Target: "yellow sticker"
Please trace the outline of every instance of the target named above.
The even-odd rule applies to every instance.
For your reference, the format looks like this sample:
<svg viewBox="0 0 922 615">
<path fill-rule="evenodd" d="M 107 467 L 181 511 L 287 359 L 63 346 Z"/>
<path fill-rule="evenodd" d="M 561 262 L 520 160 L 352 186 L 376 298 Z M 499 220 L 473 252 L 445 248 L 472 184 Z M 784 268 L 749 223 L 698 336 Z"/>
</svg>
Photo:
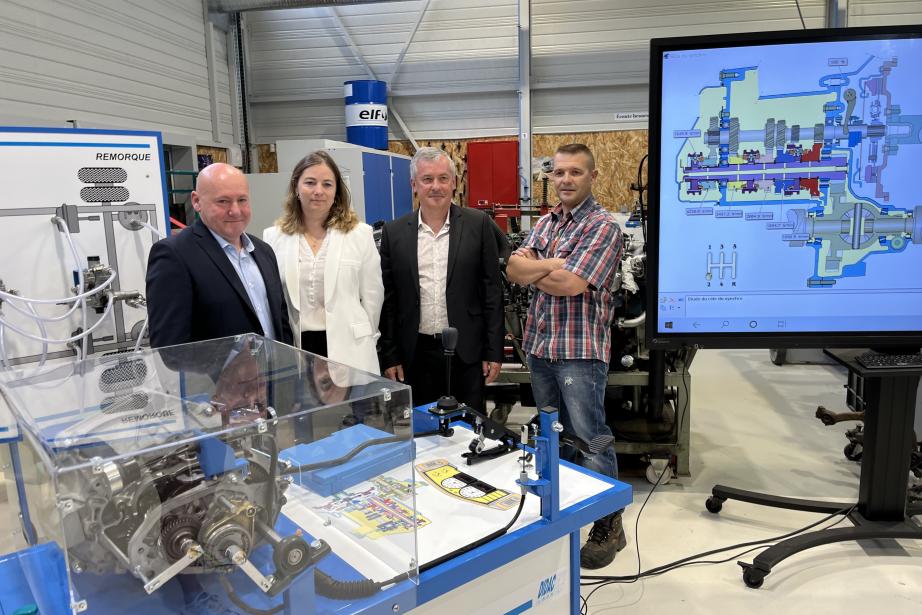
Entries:
<svg viewBox="0 0 922 615">
<path fill-rule="evenodd" d="M 520 496 L 494 487 L 483 481 L 463 472 L 451 464 L 445 459 L 438 459 L 416 465 L 417 470 L 423 478 L 446 494 L 470 502 L 501 510 L 508 510 L 518 504 Z"/>
</svg>

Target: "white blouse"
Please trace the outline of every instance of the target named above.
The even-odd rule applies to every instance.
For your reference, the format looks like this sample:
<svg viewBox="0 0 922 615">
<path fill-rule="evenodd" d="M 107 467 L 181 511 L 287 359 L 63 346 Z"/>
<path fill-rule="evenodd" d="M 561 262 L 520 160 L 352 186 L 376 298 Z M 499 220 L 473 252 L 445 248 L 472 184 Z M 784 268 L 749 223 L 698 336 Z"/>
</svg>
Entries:
<svg viewBox="0 0 922 615">
<path fill-rule="evenodd" d="M 324 269 L 330 234 L 329 231 L 325 236 L 320 248 L 316 255 L 312 251 L 303 235 L 299 238 L 299 257 L 300 315 L 300 331 L 318 331 L 326 329 L 325 307 L 324 300 Z"/>
</svg>

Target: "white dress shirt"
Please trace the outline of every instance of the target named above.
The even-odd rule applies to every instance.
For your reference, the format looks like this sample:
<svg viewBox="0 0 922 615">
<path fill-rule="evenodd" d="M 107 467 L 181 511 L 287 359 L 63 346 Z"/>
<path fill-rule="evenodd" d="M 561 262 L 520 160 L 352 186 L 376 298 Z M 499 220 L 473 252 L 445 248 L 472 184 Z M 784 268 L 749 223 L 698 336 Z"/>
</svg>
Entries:
<svg viewBox="0 0 922 615">
<path fill-rule="evenodd" d="M 302 234 L 299 239 L 299 260 L 300 292 L 300 331 L 320 331 L 326 329 L 325 305 L 324 296 L 324 270 L 330 234 L 329 231 L 325 236 L 318 251 L 315 255 Z"/>
<path fill-rule="evenodd" d="M 235 247 L 209 228 L 212 235 L 228 258 L 243 285 L 245 290 L 256 313 L 265 337 L 271 339 L 276 339 L 268 299 L 265 283 L 257 264 L 252 255 L 256 247 L 245 233 L 241 235 L 242 250 L 238 251 Z"/>
<path fill-rule="evenodd" d="M 425 334 L 440 334 L 444 328 L 449 326 L 446 297 L 448 254 L 449 250 L 449 231 L 450 223 L 447 217 L 437 235 L 430 227 L 424 223 L 418 213 L 418 264 L 420 291 L 420 319 L 419 332 Z"/>
</svg>

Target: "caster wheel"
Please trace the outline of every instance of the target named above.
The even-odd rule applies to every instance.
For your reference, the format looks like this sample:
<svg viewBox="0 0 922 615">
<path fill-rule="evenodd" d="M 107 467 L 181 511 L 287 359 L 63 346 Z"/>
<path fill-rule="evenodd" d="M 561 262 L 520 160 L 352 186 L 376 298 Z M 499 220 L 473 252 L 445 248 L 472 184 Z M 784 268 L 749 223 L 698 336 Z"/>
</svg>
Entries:
<svg viewBox="0 0 922 615">
<path fill-rule="evenodd" d="M 851 461 L 860 461 L 862 457 L 863 448 L 859 443 L 851 442 L 844 447 L 843 452 L 846 458 Z"/>
<path fill-rule="evenodd" d="M 496 407 L 490 412 L 489 417 L 493 420 L 501 424 L 505 425 L 512 408 L 512 404 L 496 404 Z"/>
<path fill-rule="evenodd" d="M 824 425 L 829 426 L 836 424 L 835 418 L 831 414 L 825 407 L 819 406 L 816 411 L 815 415 Z"/>
<path fill-rule="evenodd" d="M 673 476 L 672 469 L 668 464 L 668 460 L 664 459 L 653 459 L 647 467 L 645 473 L 646 478 L 650 484 L 657 484 L 664 485 L 668 483 Z"/>
<path fill-rule="evenodd" d="M 786 359 L 786 349 L 770 349 L 770 359 L 773 364 L 777 366 L 784 366 Z"/>
<path fill-rule="evenodd" d="M 714 496 L 712 496 L 707 499 L 705 504 L 708 511 L 714 514 L 720 513 L 723 505 L 723 500 Z"/>
<path fill-rule="evenodd" d="M 763 584 L 765 574 L 753 568 L 748 568 L 743 571 L 743 579 L 746 586 L 755 589 L 760 588 Z"/>
</svg>

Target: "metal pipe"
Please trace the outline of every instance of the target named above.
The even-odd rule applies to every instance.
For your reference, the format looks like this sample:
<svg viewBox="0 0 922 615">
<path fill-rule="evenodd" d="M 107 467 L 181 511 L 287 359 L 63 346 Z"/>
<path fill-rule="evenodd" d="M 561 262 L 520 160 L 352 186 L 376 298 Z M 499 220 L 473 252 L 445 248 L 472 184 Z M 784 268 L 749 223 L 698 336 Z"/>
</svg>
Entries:
<svg viewBox="0 0 922 615">
<path fill-rule="evenodd" d="M 530 204 L 532 196 L 532 143 L 531 92 L 530 71 L 531 49 L 531 0 L 518 0 L 518 51 L 519 123 L 519 200 L 522 205 L 526 206 Z"/>
<path fill-rule="evenodd" d="M 401 50 L 395 63 L 391 74 L 390 83 L 392 86 L 396 81 L 396 76 L 402 64 L 404 58 L 413 39 L 430 4 L 431 0 L 425 0 L 425 4 L 420 9 L 415 23 L 408 37 L 406 42 Z"/>
<path fill-rule="evenodd" d="M 645 312 L 640 315 L 636 317 L 629 319 L 619 319 L 617 324 L 619 328 L 623 329 L 636 328 L 643 324 L 645 321 Z"/>
</svg>

